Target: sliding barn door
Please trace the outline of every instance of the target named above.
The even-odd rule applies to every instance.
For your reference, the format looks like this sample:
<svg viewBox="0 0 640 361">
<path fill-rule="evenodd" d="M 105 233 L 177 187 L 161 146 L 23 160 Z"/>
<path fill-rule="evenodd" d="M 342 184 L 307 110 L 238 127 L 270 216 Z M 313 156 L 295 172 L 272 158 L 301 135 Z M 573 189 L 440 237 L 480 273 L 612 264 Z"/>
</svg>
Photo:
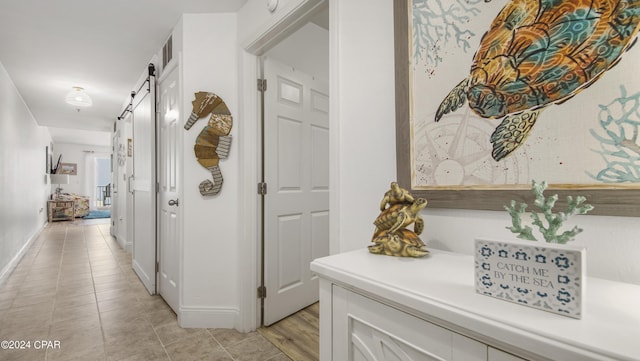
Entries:
<svg viewBox="0 0 640 361">
<path fill-rule="evenodd" d="M 133 268 L 150 294 L 156 294 L 156 181 L 155 156 L 156 152 L 155 84 L 154 78 L 150 77 L 149 88 L 143 88 L 134 98 L 132 108 L 133 136 L 133 175 L 130 186 L 133 193 L 133 244 L 132 259 Z"/>
</svg>

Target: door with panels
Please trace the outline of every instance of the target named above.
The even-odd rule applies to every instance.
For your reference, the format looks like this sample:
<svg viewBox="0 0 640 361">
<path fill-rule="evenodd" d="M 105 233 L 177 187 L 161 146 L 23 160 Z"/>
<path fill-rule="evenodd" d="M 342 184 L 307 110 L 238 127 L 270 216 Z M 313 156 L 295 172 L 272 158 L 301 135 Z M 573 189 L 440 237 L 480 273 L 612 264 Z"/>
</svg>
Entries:
<svg viewBox="0 0 640 361">
<path fill-rule="evenodd" d="M 181 236 L 180 227 L 180 201 L 178 197 L 180 181 L 179 173 L 180 167 L 180 152 L 181 138 L 180 111 L 179 70 L 174 60 L 174 67 L 165 70 L 159 80 L 158 131 L 159 146 L 158 179 L 159 188 L 158 201 L 159 220 L 158 225 L 159 240 L 158 255 L 158 292 L 172 309 L 177 313 L 179 305 L 179 261 Z"/>
<path fill-rule="evenodd" d="M 317 301 L 318 297 L 318 279 L 310 273 L 309 264 L 313 259 L 329 255 L 329 97 L 327 83 L 270 58 L 263 58 L 263 72 L 268 85 L 265 92 L 264 147 L 264 168 L 267 193 L 264 199 L 265 210 L 264 269 L 266 296 L 264 300 L 264 324 L 269 325 Z"/>
</svg>

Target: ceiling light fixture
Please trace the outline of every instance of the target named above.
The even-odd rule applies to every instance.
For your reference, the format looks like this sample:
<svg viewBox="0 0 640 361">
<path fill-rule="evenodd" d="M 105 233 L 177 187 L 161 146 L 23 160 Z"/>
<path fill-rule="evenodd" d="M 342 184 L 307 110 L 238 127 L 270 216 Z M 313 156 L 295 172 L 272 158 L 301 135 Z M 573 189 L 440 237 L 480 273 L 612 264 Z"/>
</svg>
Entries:
<svg viewBox="0 0 640 361">
<path fill-rule="evenodd" d="M 71 91 L 67 94 L 65 99 L 66 103 L 76 106 L 87 107 L 92 105 L 92 100 L 82 87 L 74 86 Z"/>
</svg>

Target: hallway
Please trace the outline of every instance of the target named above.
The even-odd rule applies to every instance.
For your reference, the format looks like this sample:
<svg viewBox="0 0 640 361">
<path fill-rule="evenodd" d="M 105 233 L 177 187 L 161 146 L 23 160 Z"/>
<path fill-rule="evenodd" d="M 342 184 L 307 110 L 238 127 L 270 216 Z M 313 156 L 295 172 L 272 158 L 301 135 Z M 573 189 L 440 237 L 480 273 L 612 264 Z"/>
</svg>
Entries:
<svg viewBox="0 0 640 361">
<path fill-rule="evenodd" d="M 6 283 L 0 286 L 0 340 L 25 341 L 21 344 L 13 344 L 14 348 L 24 345 L 24 349 L 8 349 L 5 342 L 0 350 L 0 360 L 26 360 L 31 361 L 48 360 L 81 361 L 102 360 L 174 360 L 267 361 L 289 361 L 289 358 L 257 332 L 245 333 L 224 329 L 183 329 L 178 326 L 175 314 L 158 295 L 150 297 L 131 268 L 131 256 L 125 252 L 109 234 L 109 224 L 103 220 L 50 223 L 31 246 Z"/>
</svg>

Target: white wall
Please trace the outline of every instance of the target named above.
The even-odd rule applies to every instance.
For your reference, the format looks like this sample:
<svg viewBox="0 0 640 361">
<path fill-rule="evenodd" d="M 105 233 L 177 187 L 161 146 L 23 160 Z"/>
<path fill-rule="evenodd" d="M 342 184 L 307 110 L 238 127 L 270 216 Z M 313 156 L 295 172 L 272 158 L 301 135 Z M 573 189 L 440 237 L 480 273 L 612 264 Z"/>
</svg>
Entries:
<svg viewBox="0 0 640 361">
<path fill-rule="evenodd" d="M 106 131 L 100 131 L 77 129 L 61 128 L 48 126 L 48 129 L 51 136 L 55 141 L 60 143 L 81 144 L 87 144 L 101 146 L 110 146 L 111 142 L 110 133 Z"/>
<path fill-rule="evenodd" d="M 640 262 L 636 259 L 640 252 L 640 223 L 637 217 L 614 217 L 585 215 L 572 218 L 566 225 L 567 229 L 576 225 L 584 230 L 571 244 L 587 247 L 587 272 L 589 276 L 640 284 Z M 480 236 L 489 237 L 500 240 L 516 239 L 514 235 L 504 227 L 511 226 L 511 217 L 505 212 L 458 210 L 442 210 L 432 209 L 424 212 L 425 228 L 423 239 L 427 241 L 429 246 L 436 248 L 469 254 L 473 254 L 473 238 Z"/>
<path fill-rule="evenodd" d="M 340 96 L 331 98 L 337 108 L 331 125 L 335 130 L 338 165 L 336 178 L 339 195 L 336 201 L 336 210 L 332 209 L 332 227 L 336 227 L 340 252 L 367 246 L 374 229 L 372 222 L 377 217 L 380 198 L 395 178 L 395 101 L 393 27 L 393 0 L 373 0 L 367 1 L 355 0 L 346 2 L 332 1 L 330 11 L 336 17 L 338 38 L 333 59 L 332 80 L 336 82 L 332 94 L 337 92 Z M 366 16 L 361 15 L 366 8 Z"/>
<path fill-rule="evenodd" d="M 95 165 L 94 161 L 96 157 L 102 157 L 106 158 L 110 157 L 111 151 L 111 146 L 98 146 L 82 144 L 60 143 L 54 143 L 54 162 L 56 162 L 59 155 L 62 155 L 61 163 L 75 163 L 77 166 L 77 175 L 69 175 L 70 180 L 68 185 L 60 185 L 63 189 L 62 193 L 72 193 L 90 197 L 90 208 L 95 208 L 96 190 L 94 182 Z M 52 192 L 54 192 L 57 185 L 52 184 Z"/>
<path fill-rule="evenodd" d="M 0 258 L 0 284 L 6 279 L 30 243 L 37 236 L 47 220 L 46 202 L 50 194 L 50 188 L 46 174 L 46 164 L 45 147 L 50 145 L 51 138 L 46 127 L 38 126 L 4 67 L 0 63 Z"/>
<path fill-rule="evenodd" d="M 277 59 L 281 62 L 310 75 L 317 79 L 321 79 L 328 82 L 329 76 L 329 39 L 327 30 L 313 23 L 308 23 L 267 52 L 267 56 Z"/>
<path fill-rule="evenodd" d="M 221 160 L 219 165 L 224 179 L 222 190 L 218 195 L 211 197 L 200 196 L 198 187 L 201 181 L 211 178 L 211 173 L 198 163 L 193 150 L 198 134 L 206 124 L 207 119 L 200 119 L 189 131 L 183 130 L 183 195 L 179 202 L 183 212 L 184 236 L 183 250 L 182 293 L 180 312 L 180 322 L 183 327 L 234 327 L 238 313 L 238 285 L 240 281 L 236 272 L 238 257 L 239 221 L 238 217 L 239 179 L 239 169 L 238 144 L 244 140 L 238 136 L 237 125 L 244 121 L 238 114 L 236 14 L 184 14 L 182 21 L 182 58 L 183 120 L 187 118 L 191 110 L 195 92 L 206 91 L 215 93 L 225 101 L 235 119 L 231 134 L 233 141 L 228 159 Z"/>
<path fill-rule="evenodd" d="M 277 28 L 280 20 L 287 17 L 291 13 L 303 8 L 308 8 L 307 5 L 313 6 L 321 0 L 280 0 L 275 11 L 271 12 L 267 9 L 266 2 L 262 0 L 248 0 L 238 13 L 238 38 L 243 48 L 249 42 L 254 40 L 260 34 Z"/>
<path fill-rule="evenodd" d="M 332 71 L 338 94 L 337 117 L 331 125 L 338 127 L 336 145 L 339 156 L 337 183 L 339 194 L 337 209 L 333 209 L 332 227 L 339 221 L 337 235 L 341 252 L 365 247 L 369 242 L 374 228 L 372 222 L 378 214 L 377 207 L 390 182 L 396 178 L 395 145 L 393 17 L 393 0 L 361 0 L 341 1 L 333 0 L 331 4 L 331 12 L 336 15 L 337 47 L 331 50 L 337 52 L 337 63 Z M 640 284 L 640 263 L 636 260 L 640 252 L 640 223 L 637 218 L 592 216 L 582 216 L 575 219 L 584 230 L 575 243 L 588 246 L 588 275 Z M 514 237 L 503 228 L 511 224 L 506 212 L 429 209 L 424 212 L 425 224 L 424 239 L 430 247 L 471 254 L 474 236 L 484 236 L 505 239 Z M 335 93 L 332 88 L 332 97 L 335 102 Z"/>
</svg>

